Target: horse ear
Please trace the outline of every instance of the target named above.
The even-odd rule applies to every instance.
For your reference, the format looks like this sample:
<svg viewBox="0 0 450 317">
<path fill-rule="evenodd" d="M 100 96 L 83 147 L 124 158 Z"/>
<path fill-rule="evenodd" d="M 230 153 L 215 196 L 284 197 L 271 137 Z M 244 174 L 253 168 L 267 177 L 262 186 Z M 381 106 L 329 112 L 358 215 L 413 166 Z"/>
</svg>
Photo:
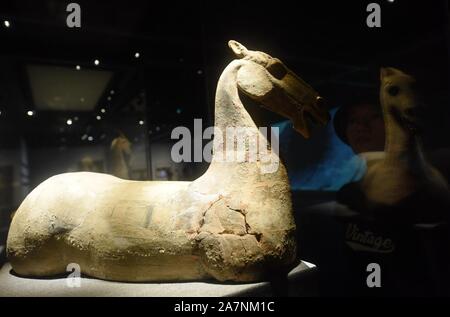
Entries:
<svg viewBox="0 0 450 317">
<path fill-rule="evenodd" d="M 380 70 L 380 79 L 383 80 L 383 78 L 395 75 L 400 73 L 402 72 L 394 68 L 390 67 L 382 67 Z"/>
<path fill-rule="evenodd" d="M 234 53 L 238 58 L 242 58 L 247 55 L 248 50 L 247 50 L 245 46 L 244 46 L 238 42 L 233 40 L 228 41 L 228 45 Z"/>
</svg>

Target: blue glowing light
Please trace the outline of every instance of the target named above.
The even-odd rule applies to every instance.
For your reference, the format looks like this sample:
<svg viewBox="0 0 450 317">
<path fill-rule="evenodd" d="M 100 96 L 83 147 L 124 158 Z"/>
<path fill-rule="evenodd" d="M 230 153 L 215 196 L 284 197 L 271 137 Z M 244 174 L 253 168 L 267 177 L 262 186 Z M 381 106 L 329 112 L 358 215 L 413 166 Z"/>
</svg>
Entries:
<svg viewBox="0 0 450 317">
<path fill-rule="evenodd" d="M 292 190 L 312 190 L 335 191 L 339 190 L 344 184 L 361 179 L 364 174 L 366 167 L 365 162 L 358 156 L 354 154 L 350 147 L 341 141 L 335 133 L 331 120 L 327 127 L 323 128 L 318 128 L 314 130 L 310 139 L 305 139 L 293 129 L 291 121 L 284 121 L 273 125 L 280 128 L 280 154 L 287 168 Z M 330 111 L 332 118 L 335 116 L 336 108 Z"/>
</svg>

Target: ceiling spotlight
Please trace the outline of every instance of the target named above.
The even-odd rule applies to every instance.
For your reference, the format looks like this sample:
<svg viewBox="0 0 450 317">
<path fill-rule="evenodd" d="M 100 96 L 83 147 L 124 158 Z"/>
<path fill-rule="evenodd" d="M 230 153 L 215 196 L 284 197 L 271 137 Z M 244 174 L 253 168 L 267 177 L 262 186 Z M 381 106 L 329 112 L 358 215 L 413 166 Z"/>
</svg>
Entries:
<svg viewBox="0 0 450 317">
<path fill-rule="evenodd" d="M 113 90 L 111 90 L 110 93 L 112 95 L 116 92 Z"/>
<path fill-rule="evenodd" d="M 160 127 L 158 126 L 157 125 L 155 129 L 157 130 L 155 131 L 160 131 Z"/>
<path fill-rule="evenodd" d="M 88 141 L 93 141 L 93 137 L 92 136 L 88 136 Z"/>
<path fill-rule="evenodd" d="M 74 117 L 74 121 L 78 121 L 79 118 L 76 116 Z"/>
<path fill-rule="evenodd" d="M 81 68 L 81 66 L 80 65 L 76 65 L 76 70 L 80 70 Z"/>
<path fill-rule="evenodd" d="M 72 125 L 72 123 L 73 123 L 71 119 L 68 119 L 66 122 L 67 125 Z"/>
<path fill-rule="evenodd" d="M 393 0 L 388 0 L 388 2 L 393 3 L 395 1 Z"/>
<path fill-rule="evenodd" d="M 101 120 L 101 116 L 99 115 L 97 115 L 96 118 L 97 120 Z"/>
<path fill-rule="evenodd" d="M 96 60 L 95 58 L 94 63 L 97 67 L 100 63 L 101 62 L 97 59 Z"/>
<path fill-rule="evenodd" d="M 34 111 L 29 110 L 28 112 L 27 110 L 27 115 L 29 116 L 33 116 L 34 115 Z"/>
<path fill-rule="evenodd" d="M 81 141 L 82 139 L 83 141 L 87 139 L 89 137 L 87 136 L 89 135 L 85 134 L 81 137 Z"/>
<path fill-rule="evenodd" d="M 139 123 L 139 125 L 144 125 L 144 121 L 142 120 L 140 120 Z"/>
<path fill-rule="evenodd" d="M 108 96 L 107 99 L 109 101 L 111 101 L 112 97 L 111 99 L 111 96 Z"/>
<path fill-rule="evenodd" d="M 176 111 L 177 114 L 181 114 L 182 111 L 181 108 L 177 108 Z"/>
<path fill-rule="evenodd" d="M 134 56 L 136 57 L 134 58 L 139 58 L 140 57 L 140 53 L 138 52 L 136 52 Z"/>
<path fill-rule="evenodd" d="M 202 70 L 198 70 L 197 73 L 198 75 L 202 75 L 203 73 L 203 71 Z"/>
<path fill-rule="evenodd" d="M 5 27 L 9 28 L 11 25 L 9 21 L 7 20 L 6 19 L 3 23 Z"/>
<path fill-rule="evenodd" d="M 101 111 L 101 113 L 105 113 L 107 111 L 103 108 L 99 111 Z"/>
</svg>

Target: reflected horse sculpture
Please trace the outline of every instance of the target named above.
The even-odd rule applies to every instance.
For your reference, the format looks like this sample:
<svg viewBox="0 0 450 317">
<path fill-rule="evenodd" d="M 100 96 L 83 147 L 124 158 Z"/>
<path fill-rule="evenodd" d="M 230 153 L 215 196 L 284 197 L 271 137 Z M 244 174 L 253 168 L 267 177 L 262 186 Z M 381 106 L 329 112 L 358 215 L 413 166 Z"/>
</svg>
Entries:
<svg viewBox="0 0 450 317">
<path fill-rule="evenodd" d="M 126 137 L 123 133 L 119 132 L 119 136 L 113 139 L 111 143 L 110 150 L 110 170 L 111 174 L 117 177 L 124 179 L 129 179 L 130 177 L 129 159 L 131 154 L 131 143 Z"/>
<path fill-rule="evenodd" d="M 386 220 L 392 220 L 404 222 L 419 222 L 440 221 L 448 219 L 450 207 L 450 193 L 447 182 L 444 178 L 427 160 L 422 147 L 421 136 L 423 128 L 423 119 L 424 105 L 419 102 L 415 88 L 416 82 L 413 77 L 395 68 L 382 68 L 380 74 L 381 81 L 380 98 L 386 128 L 385 156 L 384 158 L 368 166 L 367 172 L 361 181 L 347 188 L 343 202 L 356 209 L 369 211 L 373 215 L 382 217 Z"/>
<path fill-rule="evenodd" d="M 268 273 L 288 271 L 296 262 L 296 228 L 293 216 L 289 183 L 285 167 L 280 163 L 277 169 L 269 173 L 261 173 L 262 161 L 225 161 L 218 158 L 228 154 L 236 154 L 237 150 L 221 147 L 215 136 L 212 162 L 204 175 L 192 182 L 164 181 L 130 181 L 103 174 L 91 173 L 70 173 L 57 175 L 43 182 L 26 197 L 13 220 L 8 236 L 7 251 L 14 271 L 24 276 L 46 276 L 65 272 L 68 263 L 78 263 L 83 274 L 104 279 L 122 281 L 169 281 L 215 279 L 222 281 L 254 281 L 266 278 Z M 248 50 L 236 41 L 230 41 L 229 45 L 237 57 L 225 68 L 218 82 L 215 104 L 215 126 L 225 132 L 227 127 L 243 127 L 260 138 L 264 138 L 241 102 L 240 91 L 267 108 L 292 120 L 295 128 L 305 136 L 309 135 L 308 119 L 325 125 L 329 118 L 328 112 L 320 107 L 321 99 L 313 89 L 288 69 L 281 61 L 262 52 Z"/>
<path fill-rule="evenodd" d="M 93 158 L 90 156 L 84 156 L 81 160 L 79 164 L 79 171 L 94 172 L 102 172 L 96 165 Z"/>
</svg>

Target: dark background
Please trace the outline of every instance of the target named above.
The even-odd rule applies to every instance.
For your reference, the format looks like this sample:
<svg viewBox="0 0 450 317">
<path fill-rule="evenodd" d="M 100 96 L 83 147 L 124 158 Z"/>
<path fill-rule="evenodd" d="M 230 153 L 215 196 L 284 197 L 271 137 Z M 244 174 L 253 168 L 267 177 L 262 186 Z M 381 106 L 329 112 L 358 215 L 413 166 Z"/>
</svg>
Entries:
<svg viewBox="0 0 450 317">
<path fill-rule="evenodd" d="M 145 87 L 148 96 L 147 105 L 148 124 L 191 125 L 194 118 L 203 118 L 211 122 L 215 87 L 220 72 L 232 58 L 226 44 L 229 39 L 235 39 L 252 49 L 261 50 L 279 58 L 321 93 L 332 107 L 345 103 L 354 96 L 378 89 L 379 66 L 393 66 L 415 75 L 424 86 L 431 112 L 434 116 L 432 136 L 427 141 L 434 146 L 448 145 L 448 75 L 448 38 L 447 1 L 376 1 L 382 7 L 382 28 L 370 28 L 366 26 L 366 5 L 371 1 L 275 1 L 213 1 L 168 2 L 130 1 L 78 1 L 82 9 L 82 29 L 70 29 L 65 25 L 67 1 L 48 0 L 44 1 L 18 0 L 0 2 L 0 17 L 12 21 L 12 28 L 2 28 L 0 34 L 1 56 L 4 61 L 0 77 L 1 141 L 2 146 L 13 146 L 18 142 L 14 137 L 24 134 L 29 146 L 42 146 L 43 142 L 57 145 L 61 133 L 58 128 L 65 113 L 45 113 L 31 123 L 22 113 L 32 107 L 28 84 L 22 67 L 30 61 L 60 65 L 80 65 L 90 68 L 95 57 L 102 61 L 100 68 L 114 71 L 114 79 L 110 86 L 116 88 L 117 96 L 110 105 L 114 110 L 108 120 L 114 124 L 115 116 L 133 115 L 120 107 L 138 89 Z M 71 133 L 65 136 L 69 143 L 80 139 L 70 137 L 81 132 L 72 127 Z M 81 114 L 86 125 L 90 123 L 91 114 Z M 134 50 L 141 53 L 139 61 L 133 58 Z M 280 118 L 266 114 L 267 120 L 276 120 Z M 179 116 L 176 112 L 180 106 L 183 110 Z"/>
</svg>

